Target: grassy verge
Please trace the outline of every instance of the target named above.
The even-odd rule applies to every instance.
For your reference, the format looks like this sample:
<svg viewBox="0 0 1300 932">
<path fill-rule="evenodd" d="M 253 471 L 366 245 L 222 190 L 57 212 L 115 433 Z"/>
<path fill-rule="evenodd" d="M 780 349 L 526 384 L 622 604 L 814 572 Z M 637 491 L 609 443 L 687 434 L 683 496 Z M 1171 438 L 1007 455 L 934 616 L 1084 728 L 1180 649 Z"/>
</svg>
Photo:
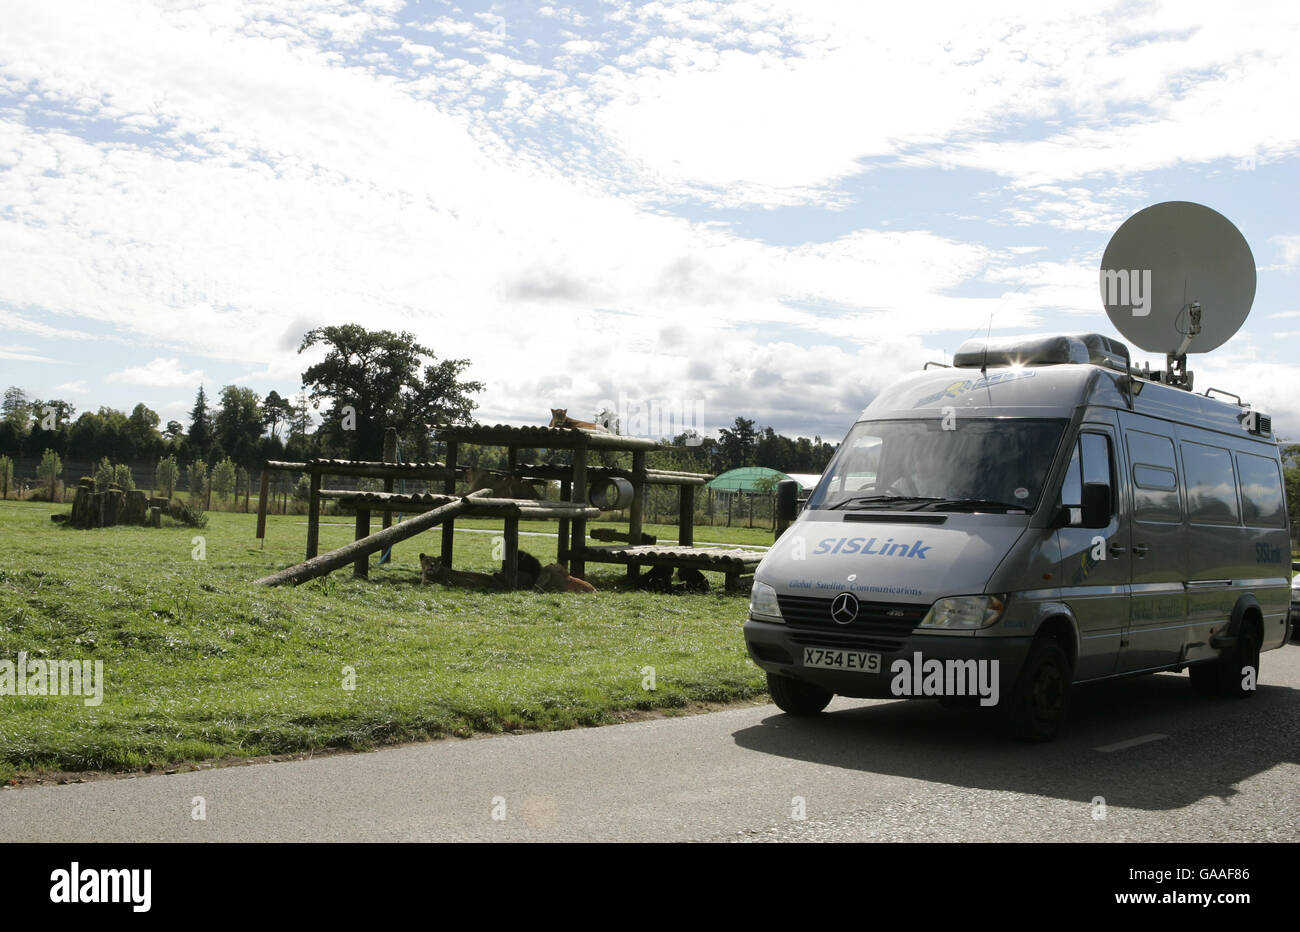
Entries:
<svg viewBox="0 0 1300 932">
<path fill-rule="evenodd" d="M 370 581 L 354 581 L 347 570 L 295 589 L 262 589 L 249 581 L 302 559 L 305 531 L 303 516 L 271 517 L 264 550 L 254 540 L 254 516 L 211 512 L 208 528 L 117 528 L 81 532 L 52 524 L 48 515 L 67 507 L 0 502 L 0 659 L 103 660 L 104 700 L 97 708 L 71 696 L 0 696 L 0 780 L 38 769 L 78 771 L 140 769 L 191 760 L 284 753 L 332 747 L 363 748 L 417 738 L 530 728 L 551 729 L 612 722 L 625 713 L 747 698 L 762 693 L 761 672 L 748 661 L 740 632 L 745 598 L 721 594 L 667 596 L 620 590 L 622 568 L 594 567 L 588 578 L 605 591 L 586 597 L 532 593 L 476 593 L 419 585 L 417 553 L 436 549 L 436 534 L 399 544 L 391 565 L 372 565 Z M 457 534 L 457 566 L 490 571 L 492 534 Z M 765 543 L 763 532 L 704 527 L 701 539 Z M 322 551 L 351 540 L 352 528 L 340 520 L 322 526 Z M 520 544 L 548 563 L 554 557 L 552 540 L 525 537 Z M 744 540 L 715 536 L 718 530 L 751 535 Z M 554 533 L 554 525 L 541 523 L 526 529 Z M 655 690 L 642 688 L 653 667 Z M 200 534 L 204 560 L 194 559 Z"/>
</svg>

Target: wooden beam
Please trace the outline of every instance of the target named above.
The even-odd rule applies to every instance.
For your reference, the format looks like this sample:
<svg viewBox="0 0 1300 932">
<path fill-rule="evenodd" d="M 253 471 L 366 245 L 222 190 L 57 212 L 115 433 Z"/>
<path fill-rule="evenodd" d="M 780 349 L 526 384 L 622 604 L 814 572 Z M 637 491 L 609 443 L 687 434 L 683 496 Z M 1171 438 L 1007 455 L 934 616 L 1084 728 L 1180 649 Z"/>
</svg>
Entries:
<svg viewBox="0 0 1300 932">
<path fill-rule="evenodd" d="M 256 532 L 256 538 L 263 541 L 265 537 L 269 486 L 269 470 L 262 470 L 260 475 L 259 498 L 258 514 Z"/>
<path fill-rule="evenodd" d="M 504 527 L 504 553 L 503 574 L 507 590 L 515 590 L 518 586 L 518 554 L 519 520 L 517 516 L 510 515 L 505 518 Z"/>
<path fill-rule="evenodd" d="M 643 512 L 646 482 L 646 452 L 638 450 L 632 453 L 632 476 L 631 480 L 633 491 L 632 499 L 629 510 L 629 543 L 640 543 L 643 523 Z M 635 581 L 639 574 L 639 566 L 634 562 L 628 563 L 627 574 L 629 579 Z"/>
<path fill-rule="evenodd" d="M 327 574 L 357 560 L 360 555 L 373 553 L 427 530 L 470 507 L 474 497 L 481 493 L 476 492 L 434 510 L 407 520 L 336 549 L 256 581 L 257 585 L 275 586 L 288 583 L 295 585 Z"/>
<path fill-rule="evenodd" d="M 318 472 L 312 472 L 310 481 L 309 506 L 306 557 L 309 560 L 317 556 L 319 543 L 320 493 L 322 475 Z"/>
<path fill-rule="evenodd" d="M 678 539 L 681 546 L 693 546 L 694 486 L 684 485 L 679 488 L 679 535 Z"/>
<path fill-rule="evenodd" d="M 365 509 L 357 509 L 354 540 L 359 541 L 370 535 L 370 511 Z M 354 564 L 353 574 L 355 578 L 368 578 L 369 562 L 369 553 L 359 555 Z"/>
<path fill-rule="evenodd" d="M 458 443 L 455 439 L 447 441 L 446 466 L 446 475 L 444 479 L 444 492 L 448 495 L 455 495 L 456 478 L 455 474 L 456 470 L 458 450 Z M 448 520 L 442 525 L 441 548 L 441 563 L 444 568 L 451 569 L 453 565 L 454 537 L 454 521 Z"/>
<path fill-rule="evenodd" d="M 568 518 L 564 517 L 559 519 L 557 538 L 558 536 L 556 562 L 568 569 L 568 546 L 570 530 L 570 522 Z M 572 483 L 570 479 L 562 479 L 560 483 L 560 498 L 564 501 L 570 501 Z"/>
<path fill-rule="evenodd" d="M 572 487 L 569 500 L 576 504 L 586 505 L 588 491 L 587 478 L 587 466 L 588 452 L 586 442 L 578 441 L 573 450 Z M 586 570 L 582 555 L 582 550 L 585 546 L 586 522 L 584 518 L 576 518 L 571 521 L 569 554 L 570 566 L 569 571 L 571 575 L 581 578 Z"/>
</svg>

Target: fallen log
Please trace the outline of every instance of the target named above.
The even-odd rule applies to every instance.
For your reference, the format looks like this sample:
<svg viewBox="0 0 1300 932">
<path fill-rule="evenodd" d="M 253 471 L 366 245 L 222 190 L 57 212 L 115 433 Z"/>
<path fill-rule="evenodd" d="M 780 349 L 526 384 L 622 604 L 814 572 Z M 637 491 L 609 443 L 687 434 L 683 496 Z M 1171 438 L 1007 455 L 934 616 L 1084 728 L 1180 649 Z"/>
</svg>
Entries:
<svg viewBox="0 0 1300 932">
<path fill-rule="evenodd" d="M 482 490 L 406 520 L 358 540 L 256 581 L 257 585 L 276 586 L 288 583 L 294 585 L 322 576 L 375 552 L 427 530 L 470 509 L 476 499 L 488 494 L 487 490 Z"/>
</svg>

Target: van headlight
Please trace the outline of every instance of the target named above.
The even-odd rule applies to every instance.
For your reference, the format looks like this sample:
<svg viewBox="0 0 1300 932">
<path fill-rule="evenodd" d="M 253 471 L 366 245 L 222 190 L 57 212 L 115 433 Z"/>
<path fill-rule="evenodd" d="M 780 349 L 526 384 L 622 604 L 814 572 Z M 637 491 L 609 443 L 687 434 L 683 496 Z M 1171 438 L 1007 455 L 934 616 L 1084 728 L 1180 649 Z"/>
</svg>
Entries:
<svg viewBox="0 0 1300 932">
<path fill-rule="evenodd" d="M 993 595 L 945 597 L 935 602 L 918 627 L 957 630 L 982 628 L 993 624 L 1001 617 L 1005 609 L 1005 596 Z"/>
<path fill-rule="evenodd" d="M 752 585 L 749 612 L 752 617 L 766 621 L 783 622 L 775 589 L 771 586 L 755 580 Z"/>
</svg>

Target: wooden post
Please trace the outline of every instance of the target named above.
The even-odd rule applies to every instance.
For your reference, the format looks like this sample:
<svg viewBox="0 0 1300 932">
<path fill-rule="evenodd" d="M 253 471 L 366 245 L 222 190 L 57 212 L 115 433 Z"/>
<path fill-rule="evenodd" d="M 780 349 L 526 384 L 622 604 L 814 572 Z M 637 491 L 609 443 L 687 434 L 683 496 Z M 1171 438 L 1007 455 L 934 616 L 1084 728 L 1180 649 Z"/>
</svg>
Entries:
<svg viewBox="0 0 1300 932">
<path fill-rule="evenodd" d="M 308 525 L 306 559 L 310 560 L 317 556 L 319 543 L 320 494 L 322 476 L 319 468 L 314 468 L 311 472 L 308 512 Z"/>
<path fill-rule="evenodd" d="M 505 540 L 503 572 L 505 584 L 508 590 L 515 590 L 518 586 L 518 558 L 519 518 L 514 515 L 507 515 L 504 522 L 504 536 Z"/>
<path fill-rule="evenodd" d="M 557 547 L 557 555 L 556 562 L 568 569 L 568 543 L 570 531 L 570 523 L 568 518 L 562 518 L 558 520 Z M 568 480 L 560 480 L 560 501 L 570 501 L 572 483 Z"/>
<path fill-rule="evenodd" d="M 358 508 L 356 514 L 354 540 L 359 541 L 370 535 L 370 510 Z M 353 577 L 364 579 L 368 578 L 369 562 L 369 553 L 362 553 L 353 564 Z"/>
<path fill-rule="evenodd" d="M 643 506 L 646 487 L 646 454 L 643 449 L 632 452 L 632 476 L 631 480 L 633 491 L 629 512 L 629 547 L 640 546 L 643 522 Z M 627 565 L 627 577 L 634 582 L 639 577 L 639 565 L 633 562 Z"/>
<path fill-rule="evenodd" d="M 390 427 L 385 430 L 383 446 L 383 462 L 388 463 L 395 463 L 397 459 L 397 432 L 395 428 Z M 391 526 L 393 518 L 392 512 L 385 510 L 382 515 L 381 523 L 384 530 Z M 395 486 L 393 477 L 385 477 L 384 482 L 384 492 L 393 493 Z M 381 562 L 390 562 L 392 558 L 391 549 L 385 557 L 381 557 Z"/>
<path fill-rule="evenodd" d="M 447 443 L 446 466 L 448 471 L 444 483 L 444 492 L 449 495 L 455 495 L 458 441 L 450 439 Z M 442 525 L 441 550 L 441 562 L 443 567 L 451 569 L 453 565 L 454 535 L 454 520 L 447 520 Z"/>
<path fill-rule="evenodd" d="M 693 546 L 694 486 L 684 484 L 679 487 L 679 545 L 684 546 Z"/>
<path fill-rule="evenodd" d="M 264 469 L 261 473 L 260 477 L 258 514 L 256 532 L 257 539 L 264 541 L 265 536 L 269 486 L 269 472 Z"/>
<path fill-rule="evenodd" d="M 588 492 L 587 483 L 587 465 L 588 453 L 586 436 L 581 436 L 576 443 L 573 452 L 572 487 L 569 501 L 585 506 Z M 569 557 L 571 575 L 581 578 L 585 572 L 585 563 L 581 552 L 586 542 L 586 518 L 576 516 L 571 523 Z"/>
</svg>

